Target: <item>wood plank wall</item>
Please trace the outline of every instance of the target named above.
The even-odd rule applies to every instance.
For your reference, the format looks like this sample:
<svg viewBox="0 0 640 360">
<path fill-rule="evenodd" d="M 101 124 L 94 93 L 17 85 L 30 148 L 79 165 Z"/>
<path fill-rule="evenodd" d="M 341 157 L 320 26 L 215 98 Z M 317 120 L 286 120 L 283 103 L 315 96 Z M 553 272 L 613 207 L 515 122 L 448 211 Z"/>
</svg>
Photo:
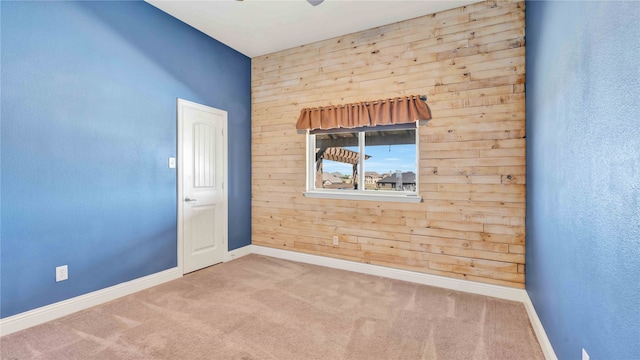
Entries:
<svg viewBox="0 0 640 360">
<path fill-rule="evenodd" d="M 254 58 L 252 62 L 252 244 L 260 245 L 470 280 L 524 288 L 525 274 L 525 2 L 487 1 Z M 305 135 L 296 133 L 295 126 L 301 108 L 395 97 L 413 94 L 426 94 L 434 119 L 420 127 L 419 189 L 424 201 L 418 204 L 305 198 Z M 332 246 L 332 235 L 340 235 L 340 246 Z"/>
</svg>

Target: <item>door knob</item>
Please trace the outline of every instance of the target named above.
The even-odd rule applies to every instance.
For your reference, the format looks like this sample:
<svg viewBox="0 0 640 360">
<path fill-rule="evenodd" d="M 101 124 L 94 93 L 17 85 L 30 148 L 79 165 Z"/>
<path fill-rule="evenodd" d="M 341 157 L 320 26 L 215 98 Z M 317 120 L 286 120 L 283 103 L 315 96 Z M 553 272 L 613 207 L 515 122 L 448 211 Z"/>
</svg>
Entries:
<svg viewBox="0 0 640 360">
<path fill-rule="evenodd" d="M 193 202 L 197 201 L 197 199 L 193 199 L 188 197 L 185 197 L 184 201 L 187 202 Z"/>
</svg>

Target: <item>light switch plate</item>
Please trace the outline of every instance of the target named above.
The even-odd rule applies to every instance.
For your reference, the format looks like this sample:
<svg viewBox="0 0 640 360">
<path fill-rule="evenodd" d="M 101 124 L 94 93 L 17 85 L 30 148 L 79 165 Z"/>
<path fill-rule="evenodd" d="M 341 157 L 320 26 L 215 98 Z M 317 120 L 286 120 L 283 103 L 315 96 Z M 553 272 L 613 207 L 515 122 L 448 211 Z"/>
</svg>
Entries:
<svg viewBox="0 0 640 360">
<path fill-rule="evenodd" d="M 56 267 L 56 282 L 58 282 L 63 281 L 68 279 L 68 266 L 66 265 L 62 265 L 64 266 L 60 266 Z"/>
<path fill-rule="evenodd" d="M 176 167 L 176 161 L 175 157 L 169 157 L 169 168 L 173 168 L 172 169 Z"/>
</svg>

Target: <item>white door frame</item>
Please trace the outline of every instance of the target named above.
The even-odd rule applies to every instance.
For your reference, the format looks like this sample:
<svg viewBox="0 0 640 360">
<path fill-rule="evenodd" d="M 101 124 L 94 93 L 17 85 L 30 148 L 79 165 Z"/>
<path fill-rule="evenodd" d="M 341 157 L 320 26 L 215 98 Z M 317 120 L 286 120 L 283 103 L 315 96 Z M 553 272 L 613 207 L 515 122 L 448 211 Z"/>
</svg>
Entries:
<svg viewBox="0 0 640 360">
<path fill-rule="evenodd" d="M 183 168 L 182 164 L 183 158 L 183 153 L 182 149 L 183 143 L 183 109 L 185 105 L 191 108 L 201 109 L 205 111 L 212 109 L 220 111 L 225 111 L 219 109 L 177 98 L 177 194 L 177 266 L 181 274 L 184 274 L 184 255 L 183 248 L 184 244 L 183 233 L 183 206 L 184 202 L 183 185 Z M 223 219 L 224 259 L 228 259 L 228 130 L 228 117 L 226 121 L 223 125 L 223 163 L 224 179 L 223 188 L 224 210 Z"/>
</svg>

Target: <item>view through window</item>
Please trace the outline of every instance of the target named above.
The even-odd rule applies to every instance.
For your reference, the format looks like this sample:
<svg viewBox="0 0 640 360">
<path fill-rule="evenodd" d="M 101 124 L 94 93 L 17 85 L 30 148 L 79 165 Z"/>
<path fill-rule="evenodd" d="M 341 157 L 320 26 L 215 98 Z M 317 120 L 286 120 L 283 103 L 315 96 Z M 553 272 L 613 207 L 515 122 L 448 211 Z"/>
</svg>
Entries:
<svg viewBox="0 0 640 360">
<path fill-rule="evenodd" d="M 315 131 L 310 134 L 314 139 L 315 148 L 314 159 L 309 163 L 315 165 L 314 174 L 315 174 L 314 189 L 332 189 L 368 191 L 391 191 L 416 192 L 417 170 L 416 151 L 416 130 L 415 123 L 401 126 L 395 125 L 345 130 L 329 131 Z"/>
</svg>

